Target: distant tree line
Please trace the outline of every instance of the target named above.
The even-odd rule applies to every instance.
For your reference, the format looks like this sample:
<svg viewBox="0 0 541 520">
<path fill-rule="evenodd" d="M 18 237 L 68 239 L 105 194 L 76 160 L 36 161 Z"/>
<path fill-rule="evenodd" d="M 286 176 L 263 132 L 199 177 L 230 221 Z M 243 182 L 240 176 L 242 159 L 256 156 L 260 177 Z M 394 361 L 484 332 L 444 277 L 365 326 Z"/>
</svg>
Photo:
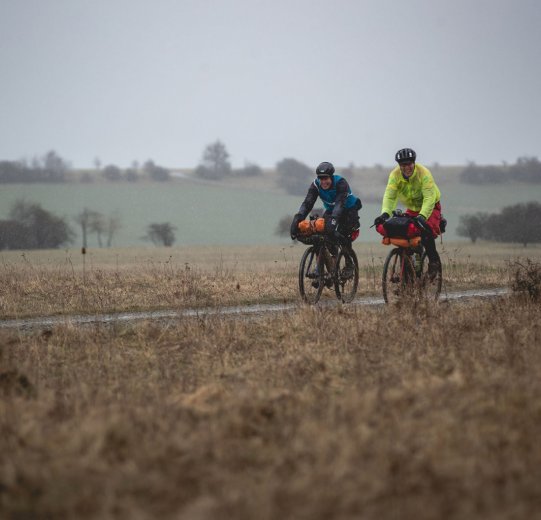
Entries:
<svg viewBox="0 0 541 520">
<path fill-rule="evenodd" d="M 59 217 L 49 212 L 36 203 L 19 200 L 13 204 L 7 220 L 0 220 L 0 250 L 18 250 L 51 249 L 63 247 L 73 243 L 76 235 L 73 229 L 64 217 Z M 86 249 L 89 235 L 95 234 L 99 247 L 111 247 L 114 237 L 121 226 L 120 218 L 116 213 L 106 216 L 95 210 L 85 208 L 72 219 L 81 227 L 82 245 Z M 146 234 L 142 238 L 150 241 L 157 246 L 172 246 L 175 241 L 175 227 L 170 223 L 153 223 L 148 225 Z"/>
<path fill-rule="evenodd" d="M 491 240 L 501 242 L 520 243 L 525 247 L 530 243 L 536 243 L 541 242 L 541 204 L 537 202 L 528 202 L 505 207 L 498 213 L 490 214 L 481 212 L 461 216 L 457 230 L 457 235 L 469 238 L 474 243 L 479 239 Z"/>
<path fill-rule="evenodd" d="M 60 157 L 55 151 L 51 150 L 41 157 L 36 157 L 30 161 L 25 159 L 18 161 L 0 161 L 0 183 L 61 183 L 74 179 L 75 175 L 71 176 L 67 174 L 74 173 L 69 162 Z M 85 171 L 79 179 L 83 182 L 92 182 L 100 177 L 108 181 L 115 182 L 124 181 L 135 182 L 141 179 L 147 179 L 160 182 L 169 181 L 171 177 L 169 170 L 156 164 L 150 158 L 140 167 L 138 161 L 133 161 L 131 167 L 124 169 L 112 164 L 101 167 L 101 161 L 97 158 L 94 162 L 95 170 Z"/>
<path fill-rule="evenodd" d="M 493 165 L 479 166 L 472 162 L 460 173 L 460 181 L 471 184 L 499 184 L 512 182 L 541 183 L 541 161 L 536 157 L 522 157 L 517 159 L 516 163 L 511 165 L 506 164 L 499 166 Z"/>
<path fill-rule="evenodd" d="M 121 181 L 136 182 L 144 178 L 159 182 L 169 181 L 171 178 L 170 171 L 162 166 L 156 165 L 153 161 L 149 159 L 140 167 L 136 161 L 133 162 L 131 167 L 124 170 L 115 165 L 111 164 L 107 165 L 101 169 L 101 174 L 104 179 L 111 182 L 119 182 Z M 93 180 L 91 176 L 85 179 L 87 182 Z"/>
<path fill-rule="evenodd" d="M 70 164 L 60 157 L 56 152 L 51 150 L 41 157 L 36 157 L 30 161 L 25 160 L 17 161 L 0 161 L 0 183 L 31 183 L 35 182 L 54 183 L 65 182 L 67 173 L 71 168 Z"/>
</svg>

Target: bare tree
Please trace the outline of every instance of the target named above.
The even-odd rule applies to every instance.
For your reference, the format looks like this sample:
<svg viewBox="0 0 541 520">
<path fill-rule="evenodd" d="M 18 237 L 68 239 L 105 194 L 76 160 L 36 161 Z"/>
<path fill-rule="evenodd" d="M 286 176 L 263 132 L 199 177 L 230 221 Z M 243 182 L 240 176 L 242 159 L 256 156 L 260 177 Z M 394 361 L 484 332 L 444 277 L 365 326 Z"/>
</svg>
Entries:
<svg viewBox="0 0 541 520">
<path fill-rule="evenodd" d="M 98 212 L 94 212 L 91 219 L 89 223 L 89 231 L 96 233 L 99 247 L 102 248 L 103 246 L 102 238 L 102 234 L 106 231 L 107 225 L 106 221 L 103 215 Z"/>
<path fill-rule="evenodd" d="M 98 242 L 101 248 L 102 247 L 101 240 L 101 234 L 103 231 L 100 221 L 103 221 L 103 215 L 99 212 L 84 208 L 82 212 L 75 216 L 74 219 L 81 227 L 82 237 L 82 246 L 86 249 L 87 243 L 88 233 L 93 232 L 98 233 Z"/>
<path fill-rule="evenodd" d="M 113 238 L 116 233 L 121 227 L 121 221 L 119 215 L 116 213 L 114 213 L 109 216 L 106 226 L 107 238 L 107 248 L 111 247 Z"/>
</svg>

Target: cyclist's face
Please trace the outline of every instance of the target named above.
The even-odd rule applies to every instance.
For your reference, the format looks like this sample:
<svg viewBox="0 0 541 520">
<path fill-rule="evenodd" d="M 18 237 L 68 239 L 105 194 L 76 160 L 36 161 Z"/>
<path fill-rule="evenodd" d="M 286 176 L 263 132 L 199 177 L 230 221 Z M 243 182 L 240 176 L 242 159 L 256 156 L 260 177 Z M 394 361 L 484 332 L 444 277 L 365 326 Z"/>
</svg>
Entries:
<svg viewBox="0 0 541 520">
<path fill-rule="evenodd" d="M 415 167 L 415 163 L 413 162 L 409 162 L 405 163 L 401 163 L 400 166 L 401 171 L 404 176 L 408 178 L 412 176 Z"/>
<path fill-rule="evenodd" d="M 326 177 L 321 177 L 319 178 L 322 189 L 326 190 L 330 188 L 332 184 L 332 180 L 330 176 L 324 176 Z"/>
</svg>

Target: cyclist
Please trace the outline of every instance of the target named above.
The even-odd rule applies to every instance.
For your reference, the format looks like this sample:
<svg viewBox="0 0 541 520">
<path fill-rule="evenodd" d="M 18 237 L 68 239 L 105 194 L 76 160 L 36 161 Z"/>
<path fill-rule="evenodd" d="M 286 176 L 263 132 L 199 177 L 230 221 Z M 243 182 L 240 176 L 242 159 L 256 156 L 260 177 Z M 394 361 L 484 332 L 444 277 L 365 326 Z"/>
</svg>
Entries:
<svg viewBox="0 0 541 520">
<path fill-rule="evenodd" d="M 325 221 L 324 233 L 334 240 L 341 240 L 346 247 L 351 247 L 354 232 L 358 230 L 360 226 L 358 212 L 362 205 L 361 200 L 353 194 L 346 179 L 336 174 L 333 164 L 329 162 L 321 162 L 316 169 L 316 177 L 310 186 L 306 196 L 291 224 L 290 234 L 292 239 L 296 239 L 298 235 L 298 224 L 305 219 L 312 209 L 318 197 L 322 200 L 325 210 L 323 217 Z M 335 254 L 335 250 L 330 253 Z"/>
<path fill-rule="evenodd" d="M 416 162 L 416 152 L 408 147 L 398 151 L 395 155 L 395 159 L 398 164 L 390 173 L 386 189 L 383 197 L 381 213 L 374 221 L 375 225 L 384 223 L 396 208 L 398 200 L 406 206 L 406 214 L 413 217 L 421 229 L 421 239 L 429 260 L 429 274 L 434 275 L 438 272 L 440 260 L 436 250 L 435 239 L 440 233 L 441 214 L 440 191 L 435 183 L 430 170 L 421 164 Z"/>
</svg>

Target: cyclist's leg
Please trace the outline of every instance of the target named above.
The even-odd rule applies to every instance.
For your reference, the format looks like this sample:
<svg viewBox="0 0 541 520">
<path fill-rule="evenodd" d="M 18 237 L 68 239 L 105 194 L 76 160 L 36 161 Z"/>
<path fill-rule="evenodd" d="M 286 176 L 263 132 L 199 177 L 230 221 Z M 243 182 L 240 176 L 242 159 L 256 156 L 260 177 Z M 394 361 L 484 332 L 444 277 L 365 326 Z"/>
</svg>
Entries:
<svg viewBox="0 0 541 520">
<path fill-rule="evenodd" d="M 434 207 L 431 214 L 426 221 L 428 229 L 421 232 L 421 240 L 426 252 L 429 262 L 429 272 L 437 272 L 440 267 L 440 260 L 436 248 L 435 238 L 439 235 L 439 229 L 441 218 L 441 206 L 439 201 Z M 419 214 L 419 212 L 407 209 L 406 214 L 413 217 Z"/>
<path fill-rule="evenodd" d="M 428 267 L 428 273 L 431 279 L 437 275 L 441 268 L 440 260 L 439 255 L 436 249 L 435 238 L 431 235 L 427 234 L 423 234 L 421 238 L 422 243 L 425 249 L 427 257 L 429 262 Z"/>
<path fill-rule="evenodd" d="M 345 209 L 339 221 L 339 232 L 346 238 L 342 246 L 346 252 L 352 252 L 352 239 L 351 237 L 353 232 L 359 229 L 360 223 L 357 207 Z M 353 268 L 353 262 L 349 254 L 345 256 L 347 268 Z"/>
<path fill-rule="evenodd" d="M 440 259 L 436 249 L 435 238 L 440 234 L 441 212 L 441 205 L 439 201 L 435 205 L 431 214 L 427 220 L 427 224 L 429 228 L 427 235 L 423 242 L 429 261 L 429 275 L 432 277 L 436 276 L 441 269 Z"/>
</svg>

